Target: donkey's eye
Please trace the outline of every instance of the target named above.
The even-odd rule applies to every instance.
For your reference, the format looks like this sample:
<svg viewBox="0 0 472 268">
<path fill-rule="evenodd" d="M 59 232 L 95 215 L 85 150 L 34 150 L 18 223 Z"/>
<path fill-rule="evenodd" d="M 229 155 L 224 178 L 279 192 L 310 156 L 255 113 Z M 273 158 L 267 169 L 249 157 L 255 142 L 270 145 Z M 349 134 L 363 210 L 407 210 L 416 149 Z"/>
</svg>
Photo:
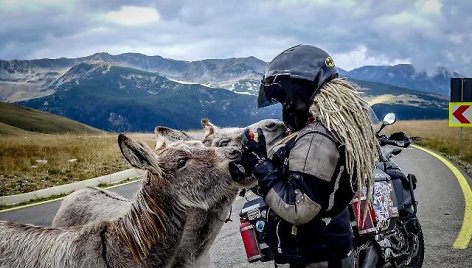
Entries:
<svg viewBox="0 0 472 268">
<path fill-rule="evenodd" d="M 229 144 L 231 140 L 229 139 L 224 139 L 218 142 L 218 147 L 225 147 L 229 145 L 227 144 Z"/>
<path fill-rule="evenodd" d="M 177 169 L 180 169 L 184 167 L 188 159 L 186 158 L 182 158 L 178 160 L 177 165 Z"/>
</svg>

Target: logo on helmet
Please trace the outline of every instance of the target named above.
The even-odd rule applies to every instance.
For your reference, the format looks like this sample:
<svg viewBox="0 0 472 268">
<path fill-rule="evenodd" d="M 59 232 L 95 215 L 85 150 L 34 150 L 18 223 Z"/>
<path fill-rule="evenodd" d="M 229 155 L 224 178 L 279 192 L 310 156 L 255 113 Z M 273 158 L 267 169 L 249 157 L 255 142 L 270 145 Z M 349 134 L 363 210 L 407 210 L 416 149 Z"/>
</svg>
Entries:
<svg viewBox="0 0 472 268">
<path fill-rule="evenodd" d="M 333 59 L 329 56 L 325 59 L 325 65 L 330 68 L 336 67 L 335 66 L 335 64 Z"/>
</svg>

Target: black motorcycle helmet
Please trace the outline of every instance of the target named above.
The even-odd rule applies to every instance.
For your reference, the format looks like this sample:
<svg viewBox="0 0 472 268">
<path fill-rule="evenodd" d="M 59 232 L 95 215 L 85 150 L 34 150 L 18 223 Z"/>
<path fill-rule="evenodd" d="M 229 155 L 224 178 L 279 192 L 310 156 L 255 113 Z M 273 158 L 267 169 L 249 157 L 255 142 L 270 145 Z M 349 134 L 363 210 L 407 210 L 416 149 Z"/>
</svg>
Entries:
<svg viewBox="0 0 472 268">
<path fill-rule="evenodd" d="M 268 106 L 278 102 L 282 104 L 283 108 L 283 120 L 286 125 L 293 130 L 297 131 L 301 129 L 306 125 L 309 113 L 309 109 L 315 95 L 324 83 L 339 76 L 333 60 L 326 52 L 319 48 L 307 45 L 298 45 L 284 51 L 273 59 L 270 63 L 262 79 L 257 104 L 259 108 Z"/>
</svg>

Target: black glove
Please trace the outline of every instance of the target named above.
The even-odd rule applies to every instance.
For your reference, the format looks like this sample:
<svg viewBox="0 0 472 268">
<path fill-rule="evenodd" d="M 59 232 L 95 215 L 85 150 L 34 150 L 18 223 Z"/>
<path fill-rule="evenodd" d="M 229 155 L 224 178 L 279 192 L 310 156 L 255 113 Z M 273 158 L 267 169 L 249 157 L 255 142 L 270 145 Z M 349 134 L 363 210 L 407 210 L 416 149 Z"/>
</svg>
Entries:
<svg viewBox="0 0 472 268">
<path fill-rule="evenodd" d="M 229 163 L 229 170 L 230 174 L 234 181 L 239 182 L 250 175 L 251 174 L 246 174 L 245 168 L 241 165 L 240 161 L 233 161 Z"/>
<path fill-rule="evenodd" d="M 229 163 L 229 170 L 232 177 L 234 181 L 240 181 L 247 177 L 251 175 L 256 165 L 263 162 L 267 159 L 267 154 L 266 150 L 265 137 L 261 128 L 257 128 L 257 133 L 258 139 L 257 143 L 254 139 L 254 133 L 250 133 L 249 129 L 246 129 L 243 134 L 242 141 L 242 157 L 240 161 L 234 161 Z"/>
<path fill-rule="evenodd" d="M 255 141 L 254 133 L 250 133 L 249 129 L 246 129 L 243 135 L 242 140 L 242 159 L 241 161 L 243 166 L 248 174 L 252 173 L 252 172 L 257 164 L 261 163 L 267 159 L 267 155 L 265 137 L 261 128 L 258 128 L 257 131 L 257 141 Z"/>
<path fill-rule="evenodd" d="M 237 162 L 244 168 L 246 174 L 249 176 L 252 172 L 257 164 L 263 161 L 267 158 L 266 146 L 265 141 L 265 137 L 261 128 L 257 128 L 257 134 L 258 138 L 256 142 L 254 133 L 250 133 L 249 129 L 245 130 L 242 137 L 242 154 L 241 161 Z"/>
<path fill-rule="evenodd" d="M 242 140 L 243 153 L 246 152 L 250 152 L 255 154 L 252 154 L 256 156 L 259 158 L 267 158 L 266 144 L 265 137 L 261 128 L 257 128 L 257 141 L 255 140 L 256 138 L 254 134 L 249 131 L 249 129 L 246 129 L 243 135 Z"/>
</svg>

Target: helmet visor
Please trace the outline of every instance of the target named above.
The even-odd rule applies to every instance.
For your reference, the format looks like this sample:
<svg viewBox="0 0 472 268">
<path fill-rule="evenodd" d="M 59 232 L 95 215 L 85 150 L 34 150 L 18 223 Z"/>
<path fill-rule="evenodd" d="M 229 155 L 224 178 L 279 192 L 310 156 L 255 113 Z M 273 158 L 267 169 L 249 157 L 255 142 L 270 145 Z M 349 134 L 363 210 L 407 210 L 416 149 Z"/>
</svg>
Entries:
<svg viewBox="0 0 472 268">
<path fill-rule="evenodd" d="M 284 104 L 287 100 L 287 94 L 285 88 L 282 84 L 282 81 L 278 80 L 277 77 L 271 82 L 269 83 L 266 81 L 270 79 L 262 79 L 258 97 L 257 106 L 258 108 L 265 107 L 278 103 Z"/>
</svg>

